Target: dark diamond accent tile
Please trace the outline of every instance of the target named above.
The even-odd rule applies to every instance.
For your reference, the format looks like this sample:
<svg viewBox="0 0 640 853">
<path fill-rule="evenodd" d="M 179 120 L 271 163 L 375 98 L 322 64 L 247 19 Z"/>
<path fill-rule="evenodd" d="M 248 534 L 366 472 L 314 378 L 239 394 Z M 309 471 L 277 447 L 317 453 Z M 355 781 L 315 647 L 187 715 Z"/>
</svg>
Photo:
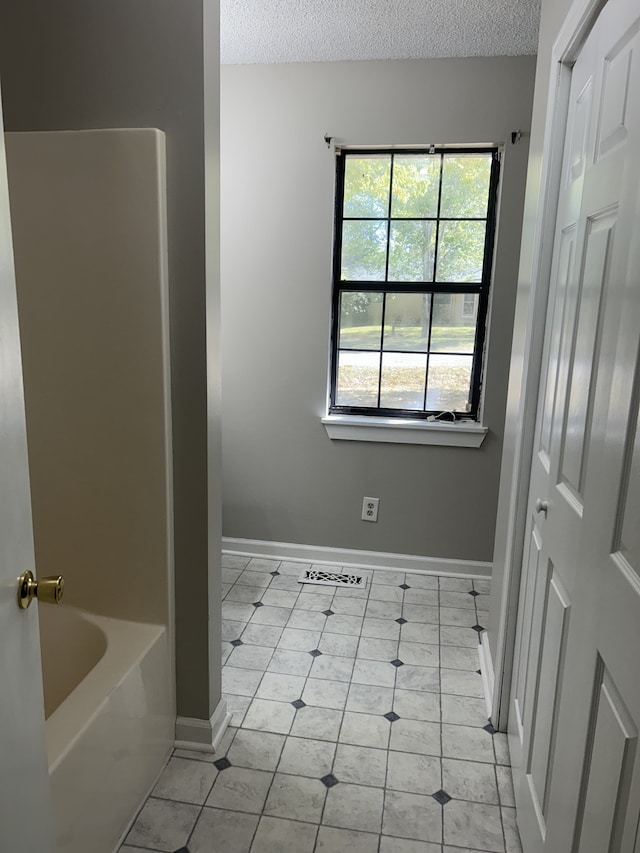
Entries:
<svg viewBox="0 0 640 853">
<path fill-rule="evenodd" d="M 236 647 L 239 646 L 243 645 L 243 641 L 240 639 L 236 639 L 232 641 L 231 640 L 231 645 Z"/>
<path fill-rule="evenodd" d="M 496 730 L 491 723 L 489 723 L 483 727 L 484 730 L 491 735 L 492 735 L 496 734 Z"/>
<path fill-rule="evenodd" d="M 472 629 L 479 633 L 484 630 L 485 630 L 484 627 L 478 624 L 472 626 Z"/>
<path fill-rule="evenodd" d="M 331 617 L 329 616 L 335 615 L 333 611 L 329 609 L 324 611 L 323 610 L 323 615 L 327 616 L 325 617 Z"/>
<path fill-rule="evenodd" d="M 397 668 L 404 665 L 404 662 L 399 659 L 396 659 L 390 662 L 393 666 Z"/>
<path fill-rule="evenodd" d="M 471 596 L 476 597 L 480 595 L 480 593 L 475 590 L 468 591 Z"/>
<path fill-rule="evenodd" d="M 214 766 L 220 771 L 227 769 L 232 766 L 230 761 L 225 757 L 213 762 Z"/>
<path fill-rule="evenodd" d="M 264 606 L 262 602 L 254 602 L 253 605 L 256 609 L 257 608 Z"/>
<path fill-rule="evenodd" d="M 388 721 L 392 723 L 400 719 L 399 715 L 392 711 L 383 715 Z"/>
<path fill-rule="evenodd" d="M 477 673 L 475 674 L 481 675 L 481 670 L 479 669 L 475 671 Z"/>
<path fill-rule="evenodd" d="M 306 703 L 302 700 L 300 699 L 296 699 L 298 700 L 295 700 L 290 703 L 294 708 L 299 709 L 306 707 Z"/>
<path fill-rule="evenodd" d="M 399 618 L 394 621 L 398 624 L 402 625 L 407 623 L 407 620 L 402 617 Z"/>
<path fill-rule="evenodd" d="M 399 585 L 399 588 L 406 590 L 411 588 L 410 586 L 404 583 L 401 585 Z"/>
<path fill-rule="evenodd" d="M 447 804 L 452 798 L 445 791 L 441 789 L 432 795 L 435 800 L 443 806 Z"/>
<path fill-rule="evenodd" d="M 190 853 L 187 847 L 183 847 L 178 850 L 173 853 Z"/>
<path fill-rule="evenodd" d="M 328 774 L 319 780 L 326 786 L 324 787 L 330 788 L 338 784 L 339 780 L 332 774 Z"/>
<path fill-rule="evenodd" d="M 318 649 L 317 648 L 315 649 L 310 651 L 309 654 L 313 657 L 317 657 L 322 655 L 322 652 Z"/>
<path fill-rule="evenodd" d="M 277 570 L 270 573 L 272 577 L 273 576 L 276 577 L 276 576 L 280 576 L 280 572 L 278 572 Z"/>
</svg>

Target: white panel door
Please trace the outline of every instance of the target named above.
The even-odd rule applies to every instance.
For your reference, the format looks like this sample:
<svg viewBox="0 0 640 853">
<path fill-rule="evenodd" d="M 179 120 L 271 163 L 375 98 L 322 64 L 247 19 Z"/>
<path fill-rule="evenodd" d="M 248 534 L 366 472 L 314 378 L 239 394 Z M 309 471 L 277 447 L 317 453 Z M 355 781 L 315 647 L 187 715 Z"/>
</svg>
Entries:
<svg viewBox="0 0 640 853">
<path fill-rule="evenodd" d="M 634 849 L 640 803 L 640 764 L 636 762 L 636 743 L 640 720 L 640 687 L 636 659 L 640 654 L 640 545 L 637 531 L 640 518 L 640 442 L 637 431 L 640 325 L 640 9 L 636 0 L 609 0 L 587 39 L 573 68 L 546 337 L 529 500 L 528 547 L 522 578 L 510 720 L 510 740 L 520 829 L 525 853 L 602 853 Z"/>
<path fill-rule="evenodd" d="M 37 603 L 26 610 L 19 609 L 17 599 L 18 577 L 26 569 L 34 570 L 34 553 L 19 335 L 10 223 L 4 139 L 0 108 L 0 850 L 15 853 L 48 853 L 51 849 L 51 823 L 44 729 L 44 711 L 37 612 Z"/>
</svg>

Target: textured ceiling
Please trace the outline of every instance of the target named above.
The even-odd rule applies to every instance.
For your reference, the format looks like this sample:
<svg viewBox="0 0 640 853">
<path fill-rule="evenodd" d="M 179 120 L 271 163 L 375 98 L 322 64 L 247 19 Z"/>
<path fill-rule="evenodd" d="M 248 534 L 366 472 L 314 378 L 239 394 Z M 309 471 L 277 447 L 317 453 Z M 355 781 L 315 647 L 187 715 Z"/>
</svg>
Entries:
<svg viewBox="0 0 640 853">
<path fill-rule="evenodd" d="M 235 64 L 441 57 L 511 55 L 531 55 L 536 53 L 540 0 L 221 0 L 221 61 L 225 64 Z"/>
</svg>

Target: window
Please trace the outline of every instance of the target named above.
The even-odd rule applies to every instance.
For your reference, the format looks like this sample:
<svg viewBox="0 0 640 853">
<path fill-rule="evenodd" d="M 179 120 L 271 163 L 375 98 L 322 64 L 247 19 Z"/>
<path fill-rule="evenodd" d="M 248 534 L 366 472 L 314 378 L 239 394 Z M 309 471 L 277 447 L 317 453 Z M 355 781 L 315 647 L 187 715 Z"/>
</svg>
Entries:
<svg viewBox="0 0 640 853">
<path fill-rule="evenodd" d="M 374 415 L 383 417 L 477 419 L 480 401 L 483 351 L 494 236 L 499 165 L 498 149 L 344 150 L 338 153 L 334 250 L 330 415 Z"/>
</svg>

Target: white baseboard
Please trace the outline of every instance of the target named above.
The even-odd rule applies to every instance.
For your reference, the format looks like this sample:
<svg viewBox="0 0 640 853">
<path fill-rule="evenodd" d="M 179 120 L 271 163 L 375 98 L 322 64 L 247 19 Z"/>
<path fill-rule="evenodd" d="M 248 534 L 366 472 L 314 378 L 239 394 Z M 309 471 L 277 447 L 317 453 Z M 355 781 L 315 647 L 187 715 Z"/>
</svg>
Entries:
<svg viewBox="0 0 640 853">
<path fill-rule="evenodd" d="M 215 753 L 227 727 L 231 720 L 231 715 L 227 710 L 226 701 L 223 697 L 209 720 L 204 720 L 196 718 L 177 717 L 175 729 L 175 747 L 197 751 Z"/>
<path fill-rule="evenodd" d="M 488 639 L 488 631 L 482 631 L 480 638 L 480 643 L 478 647 L 481 674 L 487 711 L 487 717 L 490 718 L 492 714 L 493 693 L 494 689 L 495 677 L 490 647 Z"/>
<path fill-rule="evenodd" d="M 491 578 L 492 563 L 488 562 L 429 557 L 381 552 L 326 547 L 227 537 L 222 537 L 222 553 L 237 555 L 268 558 L 305 563 L 342 566 L 348 568 L 370 569 L 381 568 L 387 570 L 407 571 L 433 575 L 453 575 L 471 578 Z"/>
</svg>

